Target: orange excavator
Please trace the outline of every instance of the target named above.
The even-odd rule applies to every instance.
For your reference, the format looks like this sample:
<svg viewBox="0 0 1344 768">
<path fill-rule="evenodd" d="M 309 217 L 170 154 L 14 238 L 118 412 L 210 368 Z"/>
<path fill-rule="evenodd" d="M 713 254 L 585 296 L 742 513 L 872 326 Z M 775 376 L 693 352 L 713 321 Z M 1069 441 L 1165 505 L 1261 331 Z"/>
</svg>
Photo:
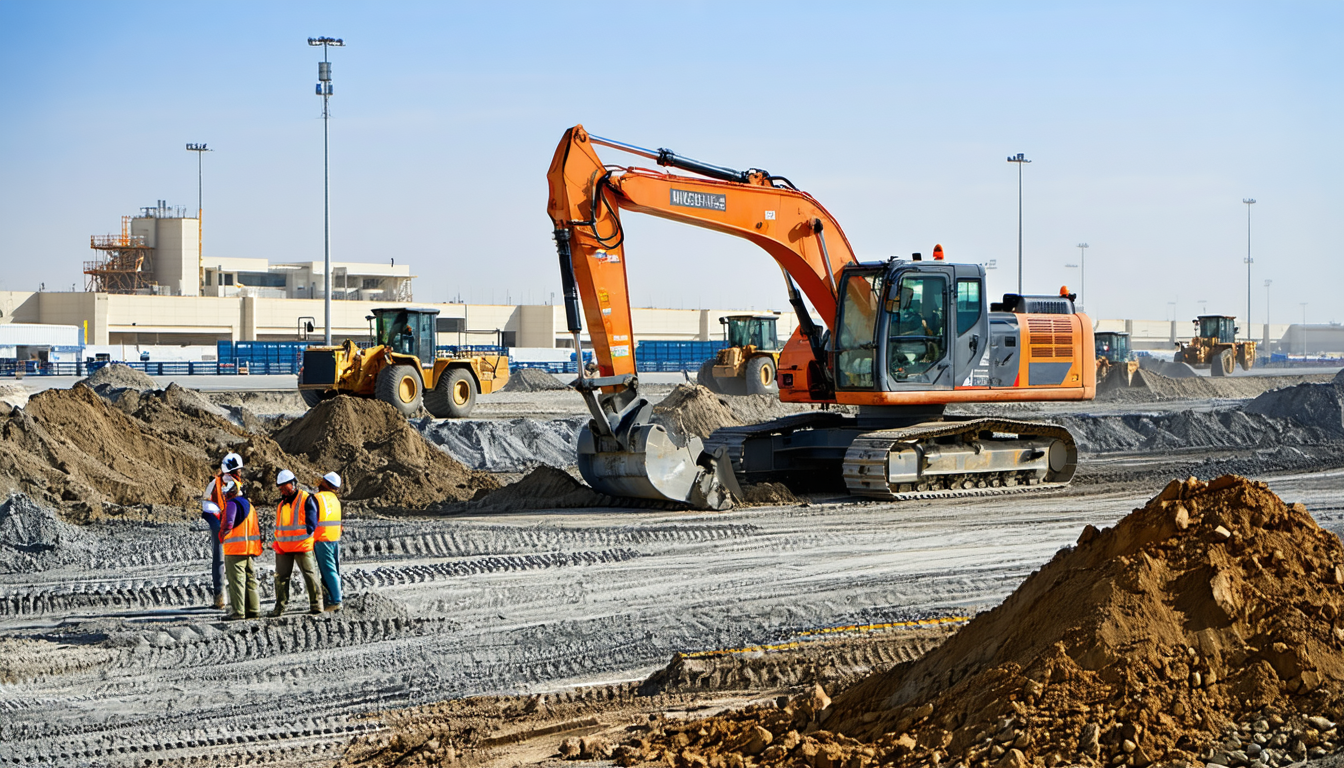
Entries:
<svg viewBox="0 0 1344 768">
<path fill-rule="evenodd" d="M 599 371 L 577 383 L 593 417 L 579 436 L 578 467 L 590 486 L 609 495 L 683 502 L 704 509 L 727 509 L 743 484 L 774 480 L 803 491 L 831 489 L 880 500 L 983 495 L 1066 485 L 1077 468 L 1076 442 L 1066 429 L 1052 424 L 945 414 L 947 404 L 1091 400 L 1096 384 L 1091 320 L 1075 310 L 1070 296 L 1009 295 L 987 307 L 983 266 L 948 262 L 937 245 L 928 261 L 920 256 L 860 264 L 841 228 L 819 202 L 784 178 L 759 169 L 740 171 L 595 136 L 578 126 L 564 132 L 548 172 L 550 216 L 558 251 L 567 323 L 577 349 L 585 318 Z M 675 435 L 651 421 L 651 404 L 639 391 L 620 211 L 640 212 L 747 239 L 759 246 L 778 263 L 799 326 L 780 353 L 777 375 L 780 400 L 822 407 L 770 422 L 718 430 L 706 440 Z M 595 146 L 627 152 L 696 176 L 603 164 Z M 858 406 L 856 415 L 829 409 L 836 405 Z M 808 302 L 826 326 L 814 322 Z"/>
</svg>

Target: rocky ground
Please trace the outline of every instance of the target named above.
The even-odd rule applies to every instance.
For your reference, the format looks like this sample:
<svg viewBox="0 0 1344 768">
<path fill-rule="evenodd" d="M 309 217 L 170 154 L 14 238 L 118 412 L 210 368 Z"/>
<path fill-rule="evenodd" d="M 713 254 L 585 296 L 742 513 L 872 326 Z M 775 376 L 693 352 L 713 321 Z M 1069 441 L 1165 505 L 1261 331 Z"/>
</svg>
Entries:
<svg viewBox="0 0 1344 768">
<path fill-rule="evenodd" d="M 974 409 L 1065 423 L 1079 438 L 1083 465 L 1070 489 L 1041 495 L 891 505 L 760 489 L 759 502 L 724 513 L 691 512 L 601 498 L 577 481 L 569 455 L 585 409 L 572 390 L 508 391 L 481 398 L 473 421 L 396 420 L 375 404 L 333 400 L 309 415 L 286 393 L 192 392 L 108 367 L 85 386 L 39 393 L 0 419 L 0 625 L 0 765 L 510 765 L 581 759 L 715 766 L 806 763 L 814 768 L 872 763 L 983 765 L 1202 763 L 1271 767 L 1305 759 L 1328 762 L 1339 741 L 1338 615 L 1344 611 L 1338 535 L 1344 527 L 1344 419 L 1334 378 L 1243 378 L 1213 392 L 1205 379 L 1159 379 L 1085 403 Z M 207 538 L 192 501 L 220 454 L 243 452 L 259 499 L 266 502 L 265 474 L 289 465 L 305 479 L 333 467 L 350 477 L 344 567 L 350 597 L 343 613 L 224 624 L 209 603 Z M 688 432 L 766 420 L 797 409 L 762 398 L 721 398 L 690 387 L 649 387 L 663 422 Z M 1167 626 L 1146 615 L 1145 595 L 1186 617 Z M 1207 482 L 1233 472 L 1268 484 L 1176 484 L 1190 475 Z M 1186 528 L 1152 539 L 1154 520 L 1178 519 L 1184 508 Z M 263 603 L 271 601 L 271 556 L 261 558 Z M 1071 575 L 1071 603 L 1050 587 L 1059 572 Z M 1078 619 L 1050 634 L 1051 616 Z M 1173 725 L 1139 711 L 1166 712 Z"/>
</svg>

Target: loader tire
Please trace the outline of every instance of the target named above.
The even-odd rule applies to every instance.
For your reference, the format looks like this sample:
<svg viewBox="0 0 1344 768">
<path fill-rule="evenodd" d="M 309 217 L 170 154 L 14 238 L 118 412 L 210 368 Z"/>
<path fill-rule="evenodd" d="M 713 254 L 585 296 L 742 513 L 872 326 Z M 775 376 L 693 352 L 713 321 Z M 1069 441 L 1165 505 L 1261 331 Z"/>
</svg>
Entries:
<svg viewBox="0 0 1344 768">
<path fill-rule="evenodd" d="M 1211 362 L 1211 375 L 1215 377 L 1222 377 L 1231 375 L 1234 372 L 1236 363 L 1235 353 L 1230 349 L 1225 349 L 1216 354 Z"/>
<path fill-rule="evenodd" d="M 752 359 L 747 363 L 745 377 L 747 393 L 755 395 L 778 395 L 778 385 L 776 377 L 776 366 L 773 359 L 768 356 L 760 356 Z"/>
<path fill-rule="evenodd" d="M 712 358 L 702 363 L 697 375 L 697 382 L 702 386 L 717 394 L 723 394 L 713 374 L 713 368 L 716 361 Z"/>
<path fill-rule="evenodd" d="M 325 391 L 308 389 L 306 390 L 299 390 L 300 397 L 309 409 L 315 407 L 321 402 L 329 398 L 329 396 Z"/>
<path fill-rule="evenodd" d="M 376 398 L 392 405 L 405 416 L 410 417 L 414 415 L 421 409 L 423 402 L 423 387 L 419 372 L 413 366 L 399 365 L 385 367 L 378 375 L 375 390 Z"/>
<path fill-rule="evenodd" d="M 467 418 L 474 408 L 477 393 L 474 379 L 466 368 L 452 368 L 444 371 L 435 387 L 425 393 L 424 402 L 426 409 L 436 418 Z"/>
</svg>

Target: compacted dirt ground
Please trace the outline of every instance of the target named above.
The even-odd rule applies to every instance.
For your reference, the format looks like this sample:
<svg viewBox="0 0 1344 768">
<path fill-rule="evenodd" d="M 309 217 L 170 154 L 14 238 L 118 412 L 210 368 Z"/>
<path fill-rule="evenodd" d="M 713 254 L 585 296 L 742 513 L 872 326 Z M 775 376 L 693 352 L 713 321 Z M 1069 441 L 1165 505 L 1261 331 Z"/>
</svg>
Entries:
<svg viewBox="0 0 1344 768">
<path fill-rule="evenodd" d="M 1344 424 L 1333 379 L 1269 381 L 1246 392 L 1207 394 L 1168 380 L 1085 404 L 1011 409 L 1015 415 L 1064 422 L 1081 437 L 1082 469 L 1071 488 L 1051 493 L 892 505 L 821 496 L 712 513 L 627 505 L 585 496 L 561 450 L 581 423 L 582 403 L 569 391 L 501 393 L 486 421 L 410 421 L 410 435 L 367 404 L 332 403 L 331 431 L 280 396 L 154 390 L 154 382 L 94 381 L 95 392 L 45 393 L 0 421 L 7 441 L 0 476 L 12 493 L 0 508 L 0 765 L 514 765 L 580 759 L 731 765 L 770 762 L 750 739 L 786 715 L 798 741 L 781 757 L 820 768 L 886 758 L 958 761 L 914 715 L 926 699 L 891 702 L 890 745 L 867 733 L 860 747 L 819 736 L 827 710 L 862 725 L 887 723 L 883 710 L 821 705 L 875 674 L 908 667 L 999 605 L 1061 551 L 1143 509 L 1174 479 L 1240 474 L 1261 481 L 1331 542 L 1344 530 Z M 348 505 L 343 568 L 348 597 L 343 613 L 226 623 L 210 603 L 207 533 L 188 501 L 224 448 L 243 445 L 258 468 L 299 461 L 310 473 L 338 462 L 367 489 Z M 959 739 L 992 741 L 970 763 L 1014 766 L 1048 760 L 1134 765 L 1159 759 L 1142 739 L 1095 716 L 1097 749 L 1040 751 L 996 736 L 941 726 Z M 1291 716 L 1338 717 L 1323 697 L 1319 712 L 1265 713 L 1266 743 L 1297 726 L 1286 746 L 1261 748 L 1295 758 L 1323 759 L 1334 750 L 1334 731 L 1295 724 Z M 752 397 L 715 403 L 738 422 L 765 421 L 788 409 Z M 1253 766 L 1256 754 L 1211 739 L 1181 746 L 1190 755 Z M 133 431 L 136 461 L 96 471 L 94 457 L 119 451 Z M 1310 560 L 1327 592 L 1336 587 L 1331 549 Z M 665 422 L 703 426 L 709 412 L 673 412 Z M 1332 667 L 1318 665 L 1311 690 L 1335 690 Z M 263 604 L 271 601 L 270 554 L 261 557 Z M 159 450 L 192 482 L 169 483 Z M 687 732 L 675 723 L 718 714 Z M 1186 511 L 1204 531 L 1198 501 Z M 702 394 L 682 393 L 674 402 L 696 403 Z M 1276 568 L 1273 549 L 1255 560 Z M 1185 673 L 1210 669 L 1183 659 Z"/>
</svg>

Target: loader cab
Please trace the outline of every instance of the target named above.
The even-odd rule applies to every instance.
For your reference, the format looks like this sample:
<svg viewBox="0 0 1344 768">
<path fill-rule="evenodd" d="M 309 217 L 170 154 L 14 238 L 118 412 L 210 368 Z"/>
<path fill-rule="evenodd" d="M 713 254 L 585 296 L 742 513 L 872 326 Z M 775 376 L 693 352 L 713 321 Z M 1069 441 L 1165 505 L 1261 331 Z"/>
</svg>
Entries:
<svg viewBox="0 0 1344 768">
<path fill-rule="evenodd" d="M 989 320 L 984 301 L 984 274 L 981 265 L 893 260 L 881 265 L 854 265 L 843 270 L 833 365 L 838 390 L 899 392 L 950 389 L 965 381 L 985 351 Z"/>
<path fill-rule="evenodd" d="M 726 343 L 731 347 L 755 346 L 759 351 L 776 351 L 782 348 L 777 336 L 777 317 L 773 315 L 736 315 L 719 318 L 724 327 Z"/>
<path fill-rule="evenodd" d="M 1130 347 L 1130 339 L 1128 333 L 1112 332 L 1096 332 L 1094 335 L 1095 357 L 1105 359 L 1114 365 L 1131 361 L 1132 353 Z"/>
<path fill-rule="evenodd" d="M 376 345 L 386 346 L 395 353 L 417 357 L 420 361 L 422 369 L 432 367 L 435 359 L 435 336 L 438 309 L 401 307 L 401 308 L 376 308 L 368 318 L 371 323 L 371 334 Z"/>
<path fill-rule="evenodd" d="M 1228 316 L 1199 316 L 1194 322 L 1198 329 L 1197 337 L 1211 339 L 1218 343 L 1234 343 L 1236 334 L 1238 330 L 1234 323 L 1235 318 Z"/>
</svg>

